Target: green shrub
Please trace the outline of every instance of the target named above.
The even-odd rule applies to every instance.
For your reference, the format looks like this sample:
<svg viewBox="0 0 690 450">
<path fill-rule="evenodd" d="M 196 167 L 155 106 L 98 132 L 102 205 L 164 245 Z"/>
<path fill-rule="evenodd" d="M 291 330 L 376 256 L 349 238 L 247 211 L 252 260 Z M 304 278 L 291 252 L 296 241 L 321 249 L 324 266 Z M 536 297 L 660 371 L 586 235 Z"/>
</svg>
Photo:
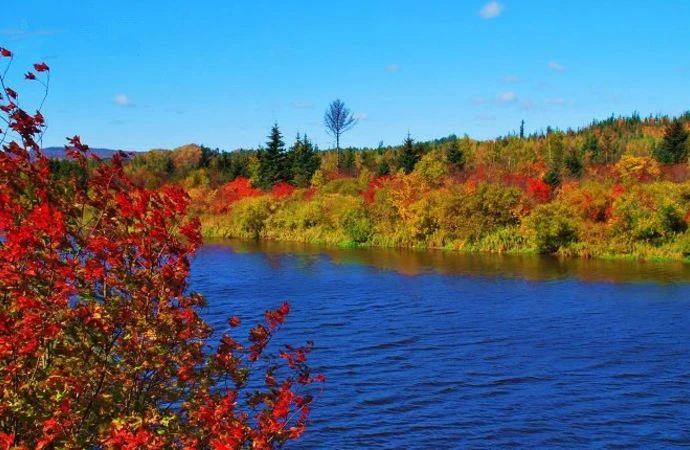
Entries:
<svg viewBox="0 0 690 450">
<path fill-rule="evenodd" d="M 570 210 L 561 204 L 555 203 L 538 205 L 523 221 L 523 234 L 534 249 L 540 253 L 547 254 L 555 253 L 578 241 L 577 225 L 571 215 Z"/>
</svg>

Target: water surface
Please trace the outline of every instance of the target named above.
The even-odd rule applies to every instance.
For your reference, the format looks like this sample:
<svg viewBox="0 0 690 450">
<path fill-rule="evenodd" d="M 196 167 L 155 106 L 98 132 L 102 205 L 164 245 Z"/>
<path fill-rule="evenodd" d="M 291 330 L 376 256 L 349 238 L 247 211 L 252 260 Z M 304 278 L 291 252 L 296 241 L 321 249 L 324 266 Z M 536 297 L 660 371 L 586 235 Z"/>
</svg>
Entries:
<svg viewBox="0 0 690 450">
<path fill-rule="evenodd" d="M 551 448 L 663 448 L 690 445 L 690 268 L 684 264 L 594 261 L 528 257 L 469 256 L 455 253 L 388 250 L 350 250 L 324 249 L 292 244 L 234 242 L 209 244 L 201 250 L 193 264 L 191 287 L 206 294 L 210 304 L 204 316 L 221 329 L 230 313 L 250 318 L 288 298 L 294 308 L 282 336 L 291 342 L 317 341 L 310 361 L 329 379 L 313 410 L 311 427 L 293 449 L 542 447 Z"/>
</svg>

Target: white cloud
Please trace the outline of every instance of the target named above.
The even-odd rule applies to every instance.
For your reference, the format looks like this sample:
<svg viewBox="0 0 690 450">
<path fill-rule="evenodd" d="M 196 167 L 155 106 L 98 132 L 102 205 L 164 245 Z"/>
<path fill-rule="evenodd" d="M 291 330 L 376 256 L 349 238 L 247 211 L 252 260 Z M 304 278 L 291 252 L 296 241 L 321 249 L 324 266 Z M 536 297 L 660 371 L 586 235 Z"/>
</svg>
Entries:
<svg viewBox="0 0 690 450">
<path fill-rule="evenodd" d="M 356 120 L 361 121 L 365 121 L 369 119 L 369 115 L 367 113 L 361 112 L 356 112 L 358 113 L 354 113 L 353 116 Z"/>
<path fill-rule="evenodd" d="M 485 5 L 479 10 L 478 14 L 485 19 L 490 19 L 494 18 L 498 16 L 503 12 L 504 6 L 496 1 L 491 1 Z"/>
<path fill-rule="evenodd" d="M 504 104 L 511 103 L 515 102 L 517 98 L 516 94 L 512 91 L 503 91 L 505 92 L 500 92 L 496 97 L 499 102 Z"/>
<path fill-rule="evenodd" d="M 565 67 L 560 63 L 556 61 L 550 61 L 547 65 L 548 68 L 552 70 L 559 71 L 561 72 L 565 70 Z"/>
<path fill-rule="evenodd" d="M 391 64 L 387 66 L 386 67 L 386 71 L 390 73 L 396 73 L 400 71 L 401 69 L 401 68 L 399 64 Z"/>
<path fill-rule="evenodd" d="M 133 106 L 132 105 L 128 96 L 124 94 L 117 94 L 113 97 L 113 101 L 116 105 L 124 107 L 131 106 Z"/>
</svg>

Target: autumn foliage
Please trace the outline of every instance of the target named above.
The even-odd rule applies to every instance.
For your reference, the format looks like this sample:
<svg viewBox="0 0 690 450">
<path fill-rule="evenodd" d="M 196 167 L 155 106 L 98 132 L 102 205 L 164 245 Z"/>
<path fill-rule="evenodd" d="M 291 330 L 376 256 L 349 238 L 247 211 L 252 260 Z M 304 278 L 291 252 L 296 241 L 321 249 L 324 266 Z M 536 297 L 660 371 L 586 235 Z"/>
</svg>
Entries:
<svg viewBox="0 0 690 450">
<path fill-rule="evenodd" d="M 124 153 L 102 163 L 77 136 L 69 139 L 66 153 L 83 170 L 59 179 L 50 178 L 50 161 L 42 154 L 39 142 L 45 126 L 41 112 L 30 113 L 18 106 L 18 95 L 3 75 L 0 103 L 3 113 L 0 161 L 0 406 L 0 449 L 66 448 L 274 448 L 304 433 L 312 397 L 301 391 L 322 376 L 313 376 L 305 361 L 312 345 L 284 348 L 275 359 L 264 355 L 272 338 L 289 313 L 289 304 L 265 313 L 265 321 L 249 329 L 248 342 L 240 343 L 234 336 L 243 325 L 237 316 L 230 318 L 217 346 L 218 336 L 198 314 L 205 298 L 188 290 L 190 259 L 201 243 L 198 221 L 186 218 L 188 196 L 177 186 L 153 191 L 133 184 L 123 171 Z M 47 87 L 48 65 L 39 62 L 24 79 Z M 8 66 L 14 57 L 10 51 L 0 47 L 0 54 Z"/>
</svg>

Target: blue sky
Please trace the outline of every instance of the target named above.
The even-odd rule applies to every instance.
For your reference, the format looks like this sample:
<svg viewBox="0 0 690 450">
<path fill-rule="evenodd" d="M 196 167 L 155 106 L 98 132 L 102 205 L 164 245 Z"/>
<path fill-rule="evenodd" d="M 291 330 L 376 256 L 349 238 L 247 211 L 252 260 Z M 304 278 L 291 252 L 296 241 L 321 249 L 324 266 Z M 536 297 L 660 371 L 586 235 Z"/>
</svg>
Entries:
<svg viewBox="0 0 690 450">
<path fill-rule="evenodd" d="M 13 1 L 3 7 L 0 44 L 15 51 L 14 83 L 29 101 L 34 87 L 23 83 L 21 73 L 31 62 L 45 60 L 52 68 L 51 92 L 44 110 L 49 126 L 44 143 L 62 146 L 65 136 L 77 134 L 93 146 L 133 150 L 169 148 L 192 142 L 228 149 L 262 144 L 273 122 L 278 122 L 289 143 L 297 132 L 308 133 L 323 149 L 334 142 L 323 129 L 323 114 L 329 102 L 339 97 L 360 117 L 360 123 L 343 137 L 343 145 L 371 146 L 400 143 L 408 132 L 421 141 L 455 133 L 486 139 L 517 130 L 523 118 L 528 131 L 554 127 L 577 127 L 612 114 L 677 114 L 690 108 L 690 1 L 646 1 L 462 0 L 450 1 L 370 1 L 328 2 L 304 1 L 79 1 L 45 1 Z"/>
</svg>

